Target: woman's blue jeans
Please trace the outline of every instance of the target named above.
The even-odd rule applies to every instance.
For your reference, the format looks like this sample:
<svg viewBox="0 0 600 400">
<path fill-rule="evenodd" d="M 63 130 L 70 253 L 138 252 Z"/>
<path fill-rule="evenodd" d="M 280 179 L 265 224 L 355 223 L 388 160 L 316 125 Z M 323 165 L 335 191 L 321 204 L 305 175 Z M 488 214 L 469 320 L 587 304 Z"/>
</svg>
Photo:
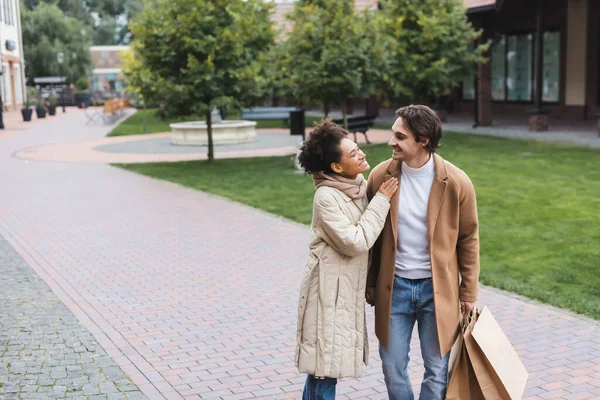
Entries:
<svg viewBox="0 0 600 400">
<path fill-rule="evenodd" d="M 335 400 L 337 379 L 331 378 L 318 379 L 311 375 L 308 374 L 304 389 L 302 400 Z"/>
</svg>

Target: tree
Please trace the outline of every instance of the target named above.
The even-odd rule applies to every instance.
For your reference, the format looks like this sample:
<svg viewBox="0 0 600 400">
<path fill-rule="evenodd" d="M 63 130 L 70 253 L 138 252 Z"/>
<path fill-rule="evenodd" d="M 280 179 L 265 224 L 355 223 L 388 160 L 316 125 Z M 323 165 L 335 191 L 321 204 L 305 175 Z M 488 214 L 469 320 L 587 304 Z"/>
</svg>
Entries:
<svg viewBox="0 0 600 400">
<path fill-rule="evenodd" d="M 263 98 L 263 89 L 266 77 L 260 75 L 261 63 L 274 40 L 272 24 L 269 18 L 271 5 L 261 0 L 156 0 L 158 6 L 145 8 L 132 25 L 133 40 L 131 56 L 126 60 L 125 74 L 130 89 L 142 97 L 145 102 L 160 104 L 159 112 L 163 116 L 205 115 L 208 135 L 208 160 L 214 159 L 211 112 L 215 107 L 227 105 L 236 108 L 255 104 Z"/>
<path fill-rule="evenodd" d="M 374 70 L 371 66 L 372 43 L 369 39 L 369 22 L 367 14 L 358 14 L 354 6 L 354 0 L 318 1 L 305 1 L 296 2 L 293 10 L 287 17 L 293 27 L 286 39 L 277 50 L 279 55 L 280 87 L 287 88 L 291 96 L 302 103 L 322 102 L 326 115 L 332 105 L 340 105 L 346 126 L 346 103 L 348 99 L 367 94 L 369 74 Z"/>
<path fill-rule="evenodd" d="M 475 30 L 465 16 L 464 0 L 380 0 L 381 9 L 376 16 L 376 30 L 385 45 L 384 53 L 388 55 L 387 69 L 379 78 L 378 86 L 381 92 L 389 98 L 400 96 L 411 98 L 419 101 L 430 102 L 450 88 L 455 86 L 474 69 L 477 64 L 485 60 L 482 55 L 490 44 L 479 44 L 473 48 L 473 44 L 480 36 L 481 32 Z"/>
<path fill-rule="evenodd" d="M 26 9 L 22 10 L 22 31 L 26 64 L 26 77 L 31 78 L 46 76 L 66 76 L 69 82 L 74 82 L 80 78 L 88 75 L 91 67 L 90 42 L 89 37 L 85 32 L 83 23 L 76 18 L 66 16 L 55 4 L 41 3 L 31 11 Z M 64 61 L 62 65 L 57 62 L 57 55 L 60 51 L 64 54 Z"/>
<path fill-rule="evenodd" d="M 92 33 L 93 44 L 98 45 L 108 45 L 125 44 L 129 42 L 130 38 L 130 34 L 128 25 L 132 18 L 141 11 L 141 0 L 22 0 L 23 8 L 32 11 L 41 4 L 55 4 L 68 16 L 75 17 L 89 27 Z"/>
<path fill-rule="evenodd" d="M 22 0 L 23 7 L 21 8 L 31 11 L 41 4 L 56 4 L 60 10 L 62 10 L 65 15 L 76 18 L 85 24 L 93 24 L 93 19 L 85 2 L 81 0 Z"/>
<path fill-rule="evenodd" d="M 129 25 L 135 16 L 141 12 L 142 6 L 140 0 L 87 0 L 88 7 L 94 14 L 96 21 L 94 25 L 94 34 L 93 38 L 94 44 L 100 45 L 126 44 L 130 42 L 131 37 Z"/>
</svg>

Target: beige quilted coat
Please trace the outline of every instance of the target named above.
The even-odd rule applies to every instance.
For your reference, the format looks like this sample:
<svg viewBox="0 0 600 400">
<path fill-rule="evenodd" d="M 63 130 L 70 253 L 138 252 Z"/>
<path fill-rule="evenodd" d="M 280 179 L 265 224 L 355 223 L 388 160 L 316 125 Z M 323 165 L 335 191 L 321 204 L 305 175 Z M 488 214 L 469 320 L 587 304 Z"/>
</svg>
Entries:
<svg viewBox="0 0 600 400">
<path fill-rule="evenodd" d="M 383 227 L 390 207 L 389 201 L 383 194 L 377 194 L 370 202 L 365 198 L 353 200 L 342 192 L 331 187 L 321 187 L 316 190 L 313 205 L 312 236 L 309 258 L 301 285 L 298 310 L 296 362 L 299 372 L 321 377 L 341 378 L 362 376 L 363 364 L 368 361 L 368 343 L 365 322 L 365 293 L 369 254 L 369 249 L 373 246 Z"/>
</svg>

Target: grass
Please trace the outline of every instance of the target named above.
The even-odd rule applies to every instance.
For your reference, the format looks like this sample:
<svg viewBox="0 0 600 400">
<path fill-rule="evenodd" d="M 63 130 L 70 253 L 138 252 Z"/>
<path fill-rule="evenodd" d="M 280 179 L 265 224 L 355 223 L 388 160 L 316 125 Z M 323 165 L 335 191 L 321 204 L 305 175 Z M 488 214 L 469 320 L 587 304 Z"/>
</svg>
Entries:
<svg viewBox="0 0 600 400">
<path fill-rule="evenodd" d="M 439 154 L 467 172 L 474 183 L 477 192 L 480 223 L 482 283 L 510 291 L 596 318 L 600 320 L 600 170 L 598 166 L 600 152 L 596 150 L 534 142 L 446 133 Z M 119 165 L 123 168 L 229 198 L 305 224 L 310 224 L 313 190 L 310 177 L 295 173 L 291 156 L 247 159 L 167 163 Z M 390 151 L 384 144 L 364 147 L 372 166 L 389 157 Z"/>
<path fill-rule="evenodd" d="M 107 136 L 110 137 L 170 132 L 171 130 L 169 126 L 171 123 L 192 121 L 199 120 L 205 120 L 204 116 L 195 116 L 180 118 L 173 118 L 164 120 L 157 117 L 154 110 L 139 110 L 129 117 L 111 131 Z M 257 129 L 273 128 L 290 129 L 286 127 L 283 120 L 259 120 L 256 125 Z M 306 127 L 311 127 L 322 119 L 318 117 L 306 116 L 305 121 Z M 390 129 L 390 125 L 376 124 L 373 128 L 380 129 Z M 231 113 L 226 119 L 239 119 L 240 113 Z M 146 129 L 144 132 L 144 119 L 146 119 Z"/>
</svg>

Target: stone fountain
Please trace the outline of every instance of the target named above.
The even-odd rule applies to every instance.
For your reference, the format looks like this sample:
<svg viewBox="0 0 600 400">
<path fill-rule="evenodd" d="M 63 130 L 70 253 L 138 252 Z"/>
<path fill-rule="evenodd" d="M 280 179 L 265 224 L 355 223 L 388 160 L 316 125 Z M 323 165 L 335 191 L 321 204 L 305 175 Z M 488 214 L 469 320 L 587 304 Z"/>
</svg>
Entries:
<svg viewBox="0 0 600 400">
<path fill-rule="evenodd" d="M 233 144 L 251 142 L 256 140 L 256 122 L 243 120 L 221 120 L 219 113 L 213 113 L 212 134 L 214 145 Z M 171 143 L 177 145 L 195 145 L 204 146 L 208 145 L 208 141 L 207 126 L 205 121 L 192 121 L 190 122 L 178 123 L 170 124 L 172 132 L 171 139 Z"/>
</svg>

